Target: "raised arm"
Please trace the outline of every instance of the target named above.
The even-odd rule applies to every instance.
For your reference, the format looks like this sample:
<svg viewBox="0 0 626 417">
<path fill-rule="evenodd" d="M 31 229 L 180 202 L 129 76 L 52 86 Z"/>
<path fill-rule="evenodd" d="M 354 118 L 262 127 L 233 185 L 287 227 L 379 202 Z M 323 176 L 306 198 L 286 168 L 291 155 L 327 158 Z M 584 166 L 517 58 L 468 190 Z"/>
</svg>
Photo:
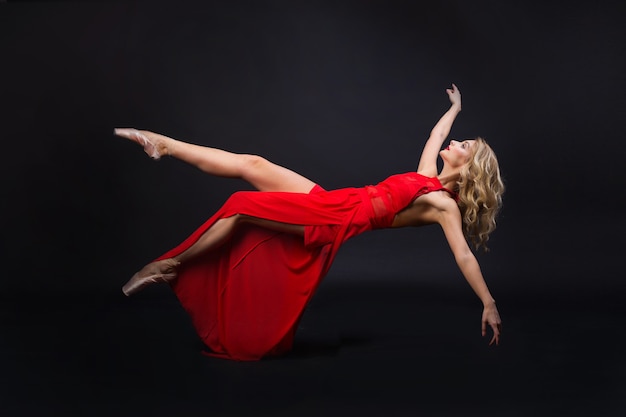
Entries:
<svg viewBox="0 0 626 417">
<path fill-rule="evenodd" d="M 442 146 L 449 134 L 453 123 L 456 117 L 461 110 L 461 96 L 459 91 L 455 84 L 452 84 L 452 88 L 446 90 L 451 103 L 450 109 L 444 114 L 433 128 L 422 152 L 418 166 L 417 172 L 429 176 L 433 176 L 437 175 L 437 159 Z"/>
<path fill-rule="evenodd" d="M 471 251 L 463 234 L 461 216 L 457 205 L 451 198 L 445 207 L 442 207 L 439 212 L 439 222 L 455 258 L 456 262 L 465 278 L 471 287 L 482 302 L 484 307 L 482 316 L 481 331 L 485 337 L 487 325 L 491 327 L 493 331 L 493 336 L 489 344 L 499 344 L 499 340 L 501 331 L 501 320 L 494 300 L 488 288 L 484 279 L 479 265 L 475 257 Z"/>
</svg>

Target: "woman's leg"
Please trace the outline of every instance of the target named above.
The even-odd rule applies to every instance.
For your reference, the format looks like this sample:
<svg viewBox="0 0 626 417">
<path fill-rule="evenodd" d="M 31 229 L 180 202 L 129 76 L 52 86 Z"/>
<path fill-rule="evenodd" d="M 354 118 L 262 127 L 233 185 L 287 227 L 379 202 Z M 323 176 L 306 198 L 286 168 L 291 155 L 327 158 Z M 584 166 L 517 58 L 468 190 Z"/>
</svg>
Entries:
<svg viewBox="0 0 626 417">
<path fill-rule="evenodd" d="M 219 149 L 201 146 L 181 141 L 152 132 L 142 130 L 138 132 L 145 137 L 161 156 L 168 155 L 188 163 L 209 174 L 223 177 L 243 179 L 260 191 L 277 191 L 307 193 L 315 186 L 314 182 L 295 172 L 271 162 L 262 157 L 255 155 L 233 153 Z M 115 131 L 118 135 L 129 138 L 142 145 L 148 154 L 152 154 L 154 150 L 131 135 L 120 134 Z M 123 131 L 128 129 L 119 129 Z"/>
<path fill-rule="evenodd" d="M 284 223 L 269 220 L 241 214 L 237 214 L 230 217 L 221 219 L 214 224 L 189 248 L 179 255 L 173 258 L 176 262 L 181 263 L 187 262 L 200 254 L 214 249 L 226 242 L 238 225 L 246 223 L 253 224 L 272 230 L 304 236 L 304 226 Z"/>
<path fill-rule="evenodd" d="M 143 146 L 147 154 L 156 159 L 168 155 L 188 163 L 209 174 L 223 177 L 240 178 L 247 181 L 260 191 L 275 191 L 307 193 L 315 186 L 314 182 L 290 170 L 270 162 L 259 156 L 233 153 L 218 149 L 191 144 L 148 131 L 137 131 L 133 129 L 116 129 L 116 134 L 134 141 Z M 192 246 L 176 257 L 150 263 L 135 274 L 123 288 L 125 294 L 130 295 L 155 282 L 167 282 L 176 278 L 176 269 L 180 263 L 189 261 L 200 254 L 214 249 L 225 242 L 240 223 L 249 223 L 270 229 L 304 236 L 304 226 L 277 222 L 245 215 L 238 214 L 228 218 L 220 219 L 207 230 Z"/>
<path fill-rule="evenodd" d="M 215 249 L 227 241 L 237 226 L 244 223 L 253 224 L 281 232 L 296 234 L 302 236 L 304 235 L 304 226 L 277 222 L 245 215 L 237 214 L 230 217 L 221 219 L 214 224 L 190 247 L 178 256 L 150 263 L 137 272 L 122 288 L 123 292 L 128 296 L 140 291 L 147 286 L 154 283 L 173 281 L 177 276 L 176 268 L 182 263 L 188 262 L 202 253 Z"/>
</svg>

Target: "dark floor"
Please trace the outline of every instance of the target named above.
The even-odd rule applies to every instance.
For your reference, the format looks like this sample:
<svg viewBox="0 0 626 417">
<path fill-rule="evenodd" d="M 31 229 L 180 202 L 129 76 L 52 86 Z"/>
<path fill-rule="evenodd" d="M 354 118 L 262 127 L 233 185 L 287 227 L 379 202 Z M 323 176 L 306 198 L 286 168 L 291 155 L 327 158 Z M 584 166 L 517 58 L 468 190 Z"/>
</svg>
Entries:
<svg viewBox="0 0 626 417">
<path fill-rule="evenodd" d="M 626 416 L 626 335 L 623 330 L 626 312 L 618 294 L 584 294 L 564 296 L 501 295 L 499 301 L 504 323 L 504 337 L 500 347 L 487 347 L 487 340 L 479 337 L 480 305 L 468 293 L 436 287 L 373 283 L 355 285 L 324 283 L 302 320 L 294 352 L 284 358 L 245 363 L 205 357 L 186 316 L 167 287 L 153 287 L 129 299 L 118 292 L 71 295 L 6 295 L 0 304 L 2 376 L 1 407 L 5 416 L 342 416 L 346 415 L 413 416 Z"/>
</svg>

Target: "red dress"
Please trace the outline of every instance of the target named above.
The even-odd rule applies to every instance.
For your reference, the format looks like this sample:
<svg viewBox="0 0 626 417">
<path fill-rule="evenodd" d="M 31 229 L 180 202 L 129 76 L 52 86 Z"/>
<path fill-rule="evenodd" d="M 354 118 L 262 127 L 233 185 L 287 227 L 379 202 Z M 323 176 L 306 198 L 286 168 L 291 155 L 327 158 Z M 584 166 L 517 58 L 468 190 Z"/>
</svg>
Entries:
<svg viewBox="0 0 626 417">
<path fill-rule="evenodd" d="M 391 176 L 377 185 L 327 191 L 316 185 L 309 193 L 243 191 L 234 193 L 217 212 L 180 245 L 161 256 L 156 260 L 166 259 L 179 255 L 197 241 L 202 234 L 218 220 L 238 213 L 280 222 L 305 226 L 304 240 L 301 236 L 278 232 L 251 225 L 240 226 L 226 244 L 178 267 L 178 278 L 170 285 L 189 316 L 199 336 L 211 351 L 210 355 L 237 360 L 257 360 L 263 357 L 283 354 L 291 349 L 298 322 L 306 306 L 331 264 L 341 244 L 350 238 L 368 230 L 389 227 L 397 213 L 409 205 L 416 197 L 434 191 L 445 189 L 437 179 L 411 172 Z"/>
</svg>

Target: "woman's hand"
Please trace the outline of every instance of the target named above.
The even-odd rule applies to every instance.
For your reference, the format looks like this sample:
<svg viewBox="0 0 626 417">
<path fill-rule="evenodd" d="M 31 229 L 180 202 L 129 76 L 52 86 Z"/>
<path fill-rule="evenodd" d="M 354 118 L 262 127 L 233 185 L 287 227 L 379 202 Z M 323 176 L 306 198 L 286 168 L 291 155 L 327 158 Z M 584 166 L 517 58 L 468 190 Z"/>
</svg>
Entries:
<svg viewBox="0 0 626 417">
<path fill-rule="evenodd" d="M 487 324 L 491 327 L 493 331 L 493 336 L 489 344 L 490 346 L 495 342 L 496 345 L 498 345 L 500 336 L 502 330 L 502 326 L 500 317 L 498 311 L 494 302 L 487 304 L 484 308 L 482 318 L 482 337 L 486 336 L 487 330 Z"/>
<path fill-rule="evenodd" d="M 461 107 L 461 96 L 460 92 L 455 84 L 452 84 L 452 88 L 450 89 L 446 89 L 446 91 L 453 106 L 458 106 L 459 110 Z"/>
</svg>

